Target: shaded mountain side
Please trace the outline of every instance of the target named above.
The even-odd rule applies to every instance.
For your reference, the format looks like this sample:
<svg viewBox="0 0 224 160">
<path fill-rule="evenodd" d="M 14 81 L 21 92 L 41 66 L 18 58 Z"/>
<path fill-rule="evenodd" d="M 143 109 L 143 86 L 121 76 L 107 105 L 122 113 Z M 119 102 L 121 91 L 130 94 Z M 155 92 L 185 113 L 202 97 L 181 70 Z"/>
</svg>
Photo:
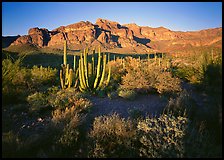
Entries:
<svg viewBox="0 0 224 160">
<path fill-rule="evenodd" d="M 65 26 L 61 26 L 51 31 L 47 29 L 38 27 L 29 29 L 28 35 L 22 36 L 17 38 L 10 46 L 16 46 L 25 44 L 29 44 L 38 48 L 50 48 L 61 49 L 63 48 L 64 40 L 67 40 L 68 44 L 68 48 L 72 50 L 79 50 L 88 47 L 100 46 L 108 51 L 112 50 L 116 50 L 119 52 L 127 51 L 130 52 L 141 52 L 146 53 L 162 51 L 163 52 L 172 52 L 176 50 L 180 50 L 183 48 L 203 46 L 209 46 L 222 47 L 222 28 L 217 28 L 191 32 L 172 31 L 166 28 L 162 27 L 154 28 L 146 26 L 139 26 L 135 23 L 127 24 L 122 25 L 117 22 L 99 18 L 97 19 L 95 24 L 88 21 L 82 21 L 72 24 Z"/>
<path fill-rule="evenodd" d="M 12 43 L 20 37 L 19 35 L 17 36 L 2 36 L 2 48 L 5 48 L 11 45 L 11 43 Z"/>
</svg>

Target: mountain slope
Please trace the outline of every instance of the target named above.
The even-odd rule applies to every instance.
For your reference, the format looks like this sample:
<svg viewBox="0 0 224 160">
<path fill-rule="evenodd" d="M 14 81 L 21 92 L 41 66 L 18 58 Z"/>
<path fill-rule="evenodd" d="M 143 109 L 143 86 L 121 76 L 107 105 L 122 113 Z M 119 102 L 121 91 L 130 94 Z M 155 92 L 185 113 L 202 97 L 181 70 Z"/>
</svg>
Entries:
<svg viewBox="0 0 224 160">
<path fill-rule="evenodd" d="M 95 24 L 88 21 L 83 21 L 65 26 L 61 26 L 51 31 L 47 29 L 38 27 L 29 29 L 28 35 L 22 36 L 16 39 L 10 46 L 15 46 L 23 44 L 30 44 L 39 48 L 45 48 L 45 47 L 62 49 L 65 38 L 68 43 L 68 48 L 74 50 L 82 49 L 86 47 L 100 46 L 107 50 L 121 50 L 118 52 L 136 52 L 141 53 L 162 51 L 163 52 L 171 52 L 185 48 L 189 47 L 208 46 L 214 45 L 213 46 L 221 48 L 222 38 L 222 28 L 217 28 L 191 32 L 172 31 L 166 28 L 162 27 L 154 28 L 146 26 L 139 26 L 133 23 L 131 24 L 126 24 L 122 25 L 117 22 L 99 18 L 97 19 Z"/>
</svg>

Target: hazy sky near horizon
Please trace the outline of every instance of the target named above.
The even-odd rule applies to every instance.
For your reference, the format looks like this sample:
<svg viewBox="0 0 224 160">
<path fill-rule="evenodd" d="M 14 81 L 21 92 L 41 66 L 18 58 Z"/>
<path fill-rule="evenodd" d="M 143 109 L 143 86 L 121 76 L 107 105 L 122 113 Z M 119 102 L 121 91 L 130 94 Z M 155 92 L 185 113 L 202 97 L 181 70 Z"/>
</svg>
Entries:
<svg viewBox="0 0 224 160">
<path fill-rule="evenodd" d="M 140 26 L 160 27 L 161 26 L 176 31 L 193 31 L 211 28 L 222 27 L 222 2 L 2 2 L 2 36 L 23 35 L 28 34 L 28 30 L 35 27 L 44 28 L 51 30 L 61 26 L 64 26 L 82 21 L 88 21 L 95 23 L 97 18 L 102 18 L 121 23 L 119 24 L 135 23 Z"/>
</svg>

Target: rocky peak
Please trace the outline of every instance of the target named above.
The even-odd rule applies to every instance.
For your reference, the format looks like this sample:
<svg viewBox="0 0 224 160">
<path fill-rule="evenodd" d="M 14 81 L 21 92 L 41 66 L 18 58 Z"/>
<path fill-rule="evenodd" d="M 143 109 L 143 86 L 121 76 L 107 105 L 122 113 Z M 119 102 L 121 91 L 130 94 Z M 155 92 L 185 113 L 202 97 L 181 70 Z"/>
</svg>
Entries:
<svg viewBox="0 0 224 160">
<path fill-rule="evenodd" d="M 99 17 L 96 21 L 96 23 L 98 26 L 99 27 L 106 30 L 116 29 L 120 28 L 121 25 L 117 22 L 104 19 L 100 18 Z"/>
<path fill-rule="evenodd" d="M 161 45 L 164 50 L 171 49 L 171 43 L 181 47 L 187 44 L 193 45 L 198 44 L 199 39 L 204 39 L 203 44 L 210 44 L 222 41 L 222 28 L 209 29 L 200 31 L 190 32 L 182 32 L 172 31 L 164 27 L 153 28 L 146 26 L 138 26 L 137 24 L 133 23 L 121 25 L 117 22 L 108 20 L 106 19 L 98 18 L 95 24 L 88 21 L 82 21 L 65 26 L 61 26 L 51 31 L 44 28 L 39 28 L 37 27 L 29 29 L 28 35 L 23 36 L 19 37 L 12 43 L 13 45 L 24 44 L 32 44 L 36 46 L 41 47 L 63 48 L 64 40 L 67 40 L 69 49 L 83 49 L 84 46 L 93 46 L 100 45 L 104 47 L 111 48 L 131 48 L 142 51 L 145 50 L 149 50 L 152 48 L 156 50 L 161 48 Z"/>
</svg>

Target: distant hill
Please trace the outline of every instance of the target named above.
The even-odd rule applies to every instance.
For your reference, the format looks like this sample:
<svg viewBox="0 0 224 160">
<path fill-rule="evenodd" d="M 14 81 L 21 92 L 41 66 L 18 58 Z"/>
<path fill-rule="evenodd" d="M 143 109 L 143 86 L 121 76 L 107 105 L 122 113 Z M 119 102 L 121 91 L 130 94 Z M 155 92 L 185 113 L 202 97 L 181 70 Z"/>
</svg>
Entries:
<svg viewBox="0 0 224 160">
<path fill-rule="evenodd" d="M 21 36 L 2 36 L 2 48 L 5 48 L 11 45 L 11 43 L 13 43 L 16 39 L 20 37 Z"/>
<path fill-rule="evenodd" d="M 45 28 L 38 28 L 38 27 L 29 29 L 28 35 L 12 38 L 10 40 L 4 37 L 3 42 L 5 47 L 11 43 L 9 48 L 13 46 L 13 48 L 26 44 L 31 45 L 38 48 L 47 48 L 62 49 L 63 47 L 64 40 L 67 40 L 69 49 L 76 50 L 82 49 L 85 47 L 89 47 L 100 46 L 104 49 L 108 51 L 123 52 L 129 53 L 134 52 L 140 53 L 161 52 L 174 52 L 179 51 L 185 49 L 189 49 L 193 47 L 210 46 L 218 48 L 222 48 L 222 28 L 216 28 L 197 31 L 181 32 L 183 31 L 172 31 L 166 28 L 162 27 L 154 28 L 147 26 L 139 26 L 134 23 L 121 25 L 120 23 L 104 19 L 98 18 L 95 24 L 88 21 L 83 21 L 72 24 L 65 26 L 61 26 L 51 31 Z"/>
</svg>

